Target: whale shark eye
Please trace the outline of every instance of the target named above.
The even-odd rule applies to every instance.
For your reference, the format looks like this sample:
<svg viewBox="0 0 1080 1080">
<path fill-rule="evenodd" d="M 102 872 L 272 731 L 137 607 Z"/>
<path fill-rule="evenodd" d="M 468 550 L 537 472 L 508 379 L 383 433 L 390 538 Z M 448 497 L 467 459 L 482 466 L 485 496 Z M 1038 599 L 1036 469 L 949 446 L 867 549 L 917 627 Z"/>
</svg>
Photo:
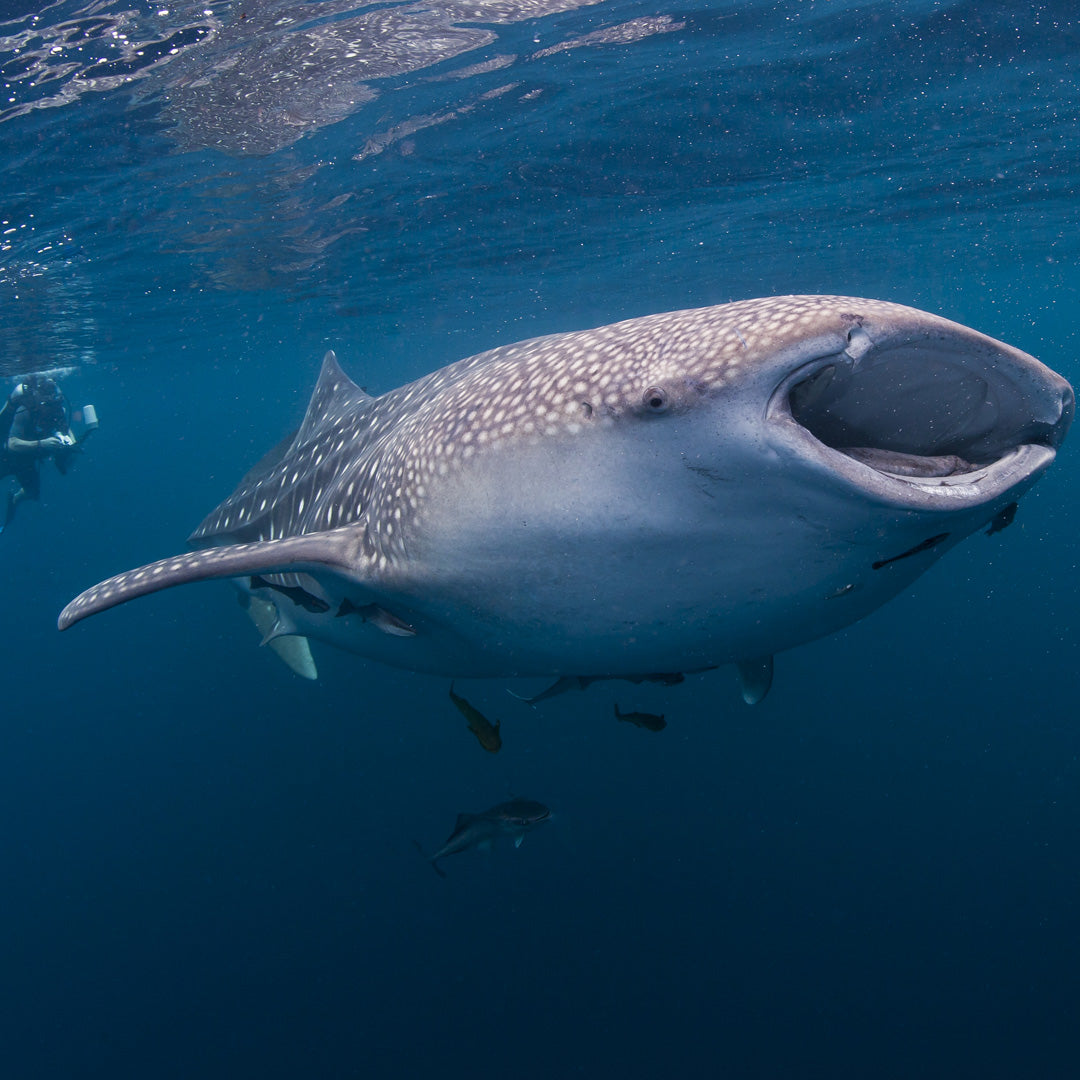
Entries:
<svg viewBox="0 0 1080 1080">
<path fill-rule="evenodd" d="M 668 395 L 662 388 L 654 386 L 646 389 L 643 395 L 642 400 L 647 410 L 651 413 L 662 413 L 668 408 Z"/>
</svg>

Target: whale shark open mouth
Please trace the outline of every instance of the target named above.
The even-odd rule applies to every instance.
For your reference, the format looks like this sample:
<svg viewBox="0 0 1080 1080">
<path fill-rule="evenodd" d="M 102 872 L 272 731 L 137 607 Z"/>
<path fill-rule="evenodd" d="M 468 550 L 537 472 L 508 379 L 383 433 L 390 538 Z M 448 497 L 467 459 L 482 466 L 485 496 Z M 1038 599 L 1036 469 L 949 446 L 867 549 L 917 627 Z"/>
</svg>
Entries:
<svg viewBox="0 0 1080 1080">
<path fill-rule="evenodd" d="M 793 442 L 800 456 L 808 456 L 854 485 L 894 503 L 926 508 L 959 509 L 986 502 L 1037 476 L 1052 462 L 1073 415 L 1074 401 L 1070 385 L 1031 357 L 987 339 L 984 347 L 945 340 L 872 344 L 861 330 L 846 352 L 816 359 L 788 374 L 773 394 L 768 410 L 769 419 L 782 422 L 786 442 Z"/>
</svg>

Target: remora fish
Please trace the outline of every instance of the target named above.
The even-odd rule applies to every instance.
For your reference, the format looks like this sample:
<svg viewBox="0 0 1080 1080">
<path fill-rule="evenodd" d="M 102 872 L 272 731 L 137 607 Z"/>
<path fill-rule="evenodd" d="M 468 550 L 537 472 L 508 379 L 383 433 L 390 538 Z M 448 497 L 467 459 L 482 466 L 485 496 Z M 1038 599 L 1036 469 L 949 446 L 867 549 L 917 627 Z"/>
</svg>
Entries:
<svg viewBox="0 0 1080 1080">
<path fill-rule="evenodd" d="M 494 724 L 490 723 L 485 716 L 465 699 L 455 693 L 451 683 L 449 694 L 452 701 L 466 719 L 468 728 L 476 737 L 482 748 L 494 754 L 502 748 L 502 742 L 500 733 L 501 721 L 497 720 Z"/>
<path fill-rule="evenodd" d="M 614 706 L 614 714 L 617 720 L 630 723 L 654 732 L 662 731 L 666 726 L 666 721 L 664 715 L 636 711 L 622 712 L 616 702 Z"/>
<path fill-rule="evenodd" d="M 474 847 L 484 851 L 489 850 L 497 838 L 505 836 L 511 838 L 515 847 L 520 847 L 525 834 L 537 825 L 549 820 L 551 816 L 551 810 L 541 803 L 527 799 L 514 798 L 479 814 L 460 813 L 451 834 L 444 845 L 432 855 L 426 857 L 439 875 L 445 877 L 445 873 L 437 864 L 438 860 Z"/>
<path fill-rule="evenodd" d="M 1073 417 L 1074 399 L 1070 384 L 1023 352 L 942 318 L 879 300 L 790 295 L 657 315 L 496 348 L 373 399 L 349 380 L 329 353 L 303 423 L 293 440 L 274 451 L 194 532 L 197 550 L 121 574 L 81 594 L 60 615 L 60 628 L 125 601 L 176 584 L 227 577 L 282 586 L 261 592 L 278 610 L 274 633 L 307 635 L 404 668 L 453 676 L 634 676 L 738 664 L 748 701 L 768 690 L 772 654 L 843 628 L 880 607 L 971 532 L 992 526 L 1052 463 Z"/>
<path fill-rule="evenodd" d="M 542 691 L 530 697 L 523 696 L 509 689 L 506 691 L 513 697 L 529 705 L 534 706 L 553 697 L 572 691 L 583 691 L 594 682 L 610 680 L 610 676 L 563 676 Z M 623 680 L 638 684 L 645 682 L 657 682 L 667 686 L 676 685 L 684 681 L 685 677 L 682 673 L 663 673 L 657 674 L 618 677 Z"/>
</svg>

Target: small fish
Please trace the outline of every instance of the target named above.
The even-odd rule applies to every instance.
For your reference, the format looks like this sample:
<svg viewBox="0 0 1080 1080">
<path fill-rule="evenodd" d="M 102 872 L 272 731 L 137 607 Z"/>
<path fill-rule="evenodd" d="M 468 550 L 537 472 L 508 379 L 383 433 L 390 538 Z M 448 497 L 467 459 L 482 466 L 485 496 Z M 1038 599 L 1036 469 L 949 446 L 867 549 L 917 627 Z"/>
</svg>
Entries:
<svg viewBox="0 0 1080 1080">
<path fill-rule="evenodd" d="M 295 604 L 312 613 L 323 613 L 329 610 L 329 605 L 323 600 L 299 586 L 290 586 L 274 583 L 260 575 L 252 575 L 250 579 L 250 589 L 255 590 L 267 589 L 278 593 L 292 600 Z"/>
<path fill-rule="evenodd" d="M 445 873 L 438 865 L 438 860 L 473 848 L 483 851 L 489 851 L 496 840 L 504 836 L 512 839 L 515 847 L 520 847 L 525 834 L 536 826 L 550 819 L 551 811 L 546 805 L 529 799 L 515 798 L 509 801 L 499 804 L 479 814 L 459 813 L 453 830 L 444 845 L 432 855 L 424 855 L 439 875 L 445 877 Z M 424 850 L 417 844 L 422 855 Z"/>
<path fill-rule="evenodd" d="M 900 554 L 876 561 L 871 564 L 872 569 L 877 570 L 885 566 L 913 556 L 931 549 L 949 538 L 950 533 L 940 533 L 926 539 Z"/>
<path fill-rule="evenodd" d="M 1005 506 L 994 518 L 986 532 L 986 535 L 993 535 L 1008 527 L 1015 519 L 1018 508 L 1018 503 L 1014 501 Z"/>
<path fill-rule="evenodd" d="M 562 676 L 544 690 L 531 697 L 522 696 L 511 690 L 506 691 L 512 696 L 528 705 L 533 706 L 552 697 L 574 690 L 582 691 L 595 682 L 617 679 L 637 684 L 644 682 L 656 682 L 668 686 L 676 685 L 684 681 L 685 677 L 682 673 L 659 673 L 637 676 Z"/>
<path fill-rule="evenodd" d="M 493 724 L 481 713 L 463 697 L 455 694 L 452 682 L 449 694 L 450 698 L 466 719 L 468 728 L 476 737 L 481 746 L 489 752 L 496 753 L 502 748 L 502 742 L 499 730 L 502 722 L 498 720 Z"/>
<path fill-rule="evenodd" d="M 665 715 L 660 715 L 637 711 L 621 712 L 616 702 L 614 709 L 614 714 L 617 720 L 627 722 L 654 732 L 661 731 L 666 727 Z"/>
</svg>

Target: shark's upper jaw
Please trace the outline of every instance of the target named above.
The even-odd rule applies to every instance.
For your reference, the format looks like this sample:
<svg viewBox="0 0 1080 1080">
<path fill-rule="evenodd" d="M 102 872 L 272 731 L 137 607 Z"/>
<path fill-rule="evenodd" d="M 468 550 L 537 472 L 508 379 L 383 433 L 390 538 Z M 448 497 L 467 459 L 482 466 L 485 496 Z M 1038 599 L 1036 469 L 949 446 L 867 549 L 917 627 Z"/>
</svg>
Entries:
<svg viewBox="0 0 1080 1080">
<path fill-rule="evenodd" d="M 890 505 L 918 510 L 968 510 L 1027 487 L 1052 462 L 1074 416 L 1074 395 L 1068 383 L 1028 355 L 987 338 L 882 335 L 876 342 L 859 327 L 849 333 L 847 349 L 799 364 L 782 379 L 769 400 L 766 416 L 774 442 L 845 484 Z"/>
</svg>

